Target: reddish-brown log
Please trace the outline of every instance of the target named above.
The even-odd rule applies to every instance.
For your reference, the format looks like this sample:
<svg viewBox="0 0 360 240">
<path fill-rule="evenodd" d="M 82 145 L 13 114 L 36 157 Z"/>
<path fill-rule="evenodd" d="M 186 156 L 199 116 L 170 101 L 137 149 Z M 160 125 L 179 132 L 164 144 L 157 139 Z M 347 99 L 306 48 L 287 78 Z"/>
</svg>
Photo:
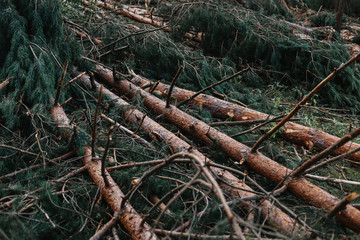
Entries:
<svg viewBox="0 0 360 240">
<path fill-rule="evenodd" d="M 260 153 L 250 153 L 249 147 L 231 138 L 225 134 L 213 128 L 201 121 L 172 106 L 169 108 L 165 108 L 165 102 L 138 87 L 130 82 L 125 80 L 121 80 L 114 83 L 111 71 L 98 65 L 96 71 L 104 82 L 114 87 L 121 93 L 126 94 L 127 97 L 132 98 L 139 92 L 143 98 L 143 103 L 150 108 L 156 113 L 165 117 L 168 121 L 197 138 L 210 145 L 216 141 L 217 146 L 230 157 L 235 160 L 241 162 L 245 160 L 248 167 L 272 181 L 278 183 L 284 180 L 292 171 Z M 317 207 L 330 211 L 334 206 L 338 204 L 339 199 L 306 180 L 305 178 L 295 178 L 288 184 L 288 188 L 293 195 Z M 360 232 L 360 211 L 352 206 L 348 206 L 336 215 L 337 220 L 344 226 L 349 228 L 356 232 Z M 243 119 L 241 120 L 248 120 L 248 118 Z M 232 113 L 235 110 L 231 109 Z"/>
<path fill-rule="evenodd" d="M 86 146 L 81 150 L 85 153 L 82 161 L 94 182 L 100 189 L 101 194 L 110 206 L 114 212 L 118 212 L 120 221 L 129 233 L 133 239 L 147 240 L 151 239 L 153 240 L 157 239 L 155 234 L 151 233 L 150 228 L 148 224 L 141 225 L 142 218 L 129 203 L 125 203 L 123 210 L 121 207 L 121 201 L 124 195 L 116 183 L 111 177 L 109 173 L 106 170 L 105 173 L 109 182 L 109 187 L 105 187 L 105 183 L 103 178 L 101 174 L 101 160 L 93 161 L 91 147 Z M 57 105 L 51 110 L 53 120 L 57 123 L 60 131 L 65 138 L 69 138 L 68 131 L 63 132 L 63 130 L 71 129 L 70 122 L 61 106 Z"/>
<path fill-rule="evenodd" d="M 166 141 L 173 153 L 182 152 L 190 152 L 196 155 L 201 159 L 211 162 L 211 160 L 207 158 L 197 150 L 193 148 L 187 143 L 138 110 L 129 108 L 124 114 L 124 119 L 134 124 L 139 125 L 142 120 L 141 128 L 153 139 L 157 140 Z M 282 233 L 287 234 L 295 232 L 302 232 L 304 235 L 309 233 L 302 231 L 302 227 L 296 223 L 294 219 L 290 217 L 266 199 L 260 203 L 261 215 L 266 219 L 268 223 Z M 228 190 L 233 196 L 241 198 L 255 196 L 254 192 L 251 188 L 227 171 L 212 167 L 212 170 L 217 173 L 221 173 L 223 180 L 236 187 Z M 121 99 L 116 95 L 104 87 L 103 93 L 105 97 L 112 99 L 114 103 L 120 106 L 130 106 L 127 102 Z M 92 87 L 88 76 L 84 75 L 77 81 L 89 89 Z M 246 202 L 244 207 L 251 207 Z M 97 89 L 99 89 L 99 84 L 95 83 L 97 85 Z"/>
<path fill-rule="evenodd" d="M 259 119 L 265 119 L 270 116 L 270 115 L 253 110 L 239 105 L 222 100 L 206 94 L 201 94 L 187 104 L 195 105 L 208 110 L 216 117 L 223 119 L 231 117 L 234 121 L 252 120 Z M 284 126 L 284 130 L 282 130 L 281 135 L 284 139 L 292 143 L 305 147 L 309 149 L 314 147 L 319 150 L 323 150 L 335 143 L 339 138 L 319 130 L 301 125 L 293 122 L 287 122 Z M 178 102 L 186 100 L 194 94 L 194 92 L 175 87 L 172 93 L 172 97 L 178 100 Z M 360 144 L 350 142 L 332 152 L 335 155 L 340 155 L 360 147 Z M 168 93 L 169 86 L 160 82 L 153 93 L 159 96 L 166 97 Z M 149 80 L 139 76 L 135 76 L 131 81 L 137 85 L 144 86 L 153 83 Z M 357 152 L 347 157 L 355 162 L 360 162 L 360 152 Z M 97 66 L 99 70 L 104 69 L 100 66 Z"/>
</svg>

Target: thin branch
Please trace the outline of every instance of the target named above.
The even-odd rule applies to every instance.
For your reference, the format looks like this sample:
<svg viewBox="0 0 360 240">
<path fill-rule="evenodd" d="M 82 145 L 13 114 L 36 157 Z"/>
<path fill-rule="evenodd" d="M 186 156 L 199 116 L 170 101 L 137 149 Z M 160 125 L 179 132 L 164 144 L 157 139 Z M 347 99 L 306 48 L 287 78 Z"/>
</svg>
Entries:
<svg viewBox="0 0 360 240">
<path fill-rule="evenodd" d="M 91 146 L 92 152 L 92 156 L 94 159 L 95 155 L 95 149 L 96 131 L 97 123 L 98 111 L 100 103 L 102 96 L 103 89 L 103 85 L 101 84 L 97 101 L 95 111 L 93 123 L 92 140 Z"/>
<path fill-rule="evenodd" d="M 86 72 L 83 72 L 77 75 L 77 76 L 70 80 L 65 84 L 63 88 L 66 88 L 67 87 L 74 82 L 83 76 Z"/>
<path fill-rule="evenodd" d="M 101 160 L 101 173 L 105 183 L 105 187 L 109 187 L 109 182 L 106 176 L 105 169 L 106 162 L 106 158 L 109 148 L 110 143 L 112 140 L 112 133 L 115 128 L 114 126 L 111 126 L 108 132 L 108 136 L 105 149 Z"/>
<path fill-rule="evenodd" d="M 57 87 L 57 90 L 54 102 L 54 106 L 58 105 L 58 103 L 60 96 L 62 88 L 62 87 L 65 77 L 68 65 L 68 60 L 66 60 L 62 69 L 61 77 L 59 83 Z"/>
<path fill-rule="evenodd" d="M 117 221 L 119 216 L 118 212 L 115 212 L 113 218 L 108 222 L 98 231 L 89 239 L 92 240 L 98 240 L 102 238 L 107 231 L 115 225 Z"/>
<path fill-rule="evenodd" d="M 303 175 L 308 178 L 310 178 L 319 181 L 332 182 L 336 183 L 347 184 L 351 185 L 360 186 L 360 182 L 352 181 L 348 180 L 338 179 L 326 177 L 319 176 L 308 174 Z"/>
<path fill-rule="evenodd" d="M 100 116 L 113 125 L 114 125 L 126 133 L 138 140 L 142 143 L 149 147 L 149 148 L 154 149 L 154 146 L 150 143 L 138 135 L 137 135 L 132 131 L 116 122 L 112 119 L 108 117 L 102 113 L 100 113 Z"/>
<path fill-rule="evenodd" d="M 10 81 L 13 77 L 10 77 L 8 78 L 2 82 L 0 84 L 0 92 L 4 87 L 5 89 L 5 85 L 6 87 Z"/>
<path fill-rule="evenodd" d="M 204 92 L 214 87 L 232 79 L 237 76 L 244 73 L 250 69 L 249 67 L 246 68 L 226 78 L 203 89 L 197 92 L 193 95 L 187 99 L 181 102 L 176 106 L 179 107 L 187 103 L 192 100 L 199 95 Z M 171 95 L 171 92 L 169 91 L 168 95 Z"/>
<path fill-rule="evenodd" d="M 173 79 L 170 87 L 169 90 L 166 102 L 166 108 L 169 108 L 170 106 L 170 101 L 172 93 L 175 83 L 178 78 L 180 74 L 183 69 L 183 66 L 181 65 L 178 70 L 174 78 Z"/>
<path fill-rule="evenodd" d="M 297 104 L 289 114 L 278 123 L 275 127 L 270 130 L 259 139 L 254 145 L 249 152 L 254 153 L 258 149 L 262 142 L 269 138 L 271 136 L 280 128 L 294 116 L 309 99 L 325 85 L 336 76 L 341 72 L 344 70 L 351 64 L 359 58 L 360 58 L 360 53 L 353 57 L 348 61 L 347 62 L 342 64 L 323 80 L 308 94 Z"/>
<path fill-rule="evenodd" d="M 232 138 L 235 137 L 251 132 L 269 123 L 274 122 L 283 117 L 283 115 L 279 116 L 278 116 L 265 121 L 265 122 L 262 123 L 251 128 L 241 132 L 233 135 L 231 136 Z"/>
</svg>

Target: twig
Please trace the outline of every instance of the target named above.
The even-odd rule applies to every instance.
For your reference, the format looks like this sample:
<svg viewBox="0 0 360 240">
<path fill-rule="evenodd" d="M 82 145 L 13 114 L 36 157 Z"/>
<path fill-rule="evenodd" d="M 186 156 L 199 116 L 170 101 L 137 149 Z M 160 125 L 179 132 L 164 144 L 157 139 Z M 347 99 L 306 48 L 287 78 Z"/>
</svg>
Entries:
<svg viewBox="0 0 360 240">
<path fill-rule="evenodd" d="M 270 119 L 262 123 L 251 128 L 239 133 L 235 134 L 231 136 L 232 138 L 235 137 L 251 132 L 271 122 L 274 122 L 283 117 L 283 115 L 279 116 L 278 116 Z"/>
<path fill-rule="evenodd" d="M 150 89 L 149 92 L 152 93 L 153 93 L 159 84 L 160 82 L 160 80 L 159 80 L 154 84 L 153 85 Z"/>
<path fill-rule="evenodd" d="M 181 65 L 178 70 L 174 78 L 173 79 L 171 84 L 169 90 L 166 102 L 166 108 L 169 108 L 170 106 L 170 101 L 172 93 L 175 83 L 178 78 L 180 74 L 183 69 L 183 66 Z"/>
<path fill-rule="evenodd" d="M 290 120 L 291 117 L 295 115 L 308 100 L 325 85 L 331 80 L 355 61 L 360 57 L 360 53 L 353 57 L 348 61 L 346 63 L 342 64 L 323 80 L 308 94 L 297 104 L 289 114 L 278 123 L 275 127 L 270 130 L 259 139 L 254 145 L 249 152 L 253 153 L 257 150 L 261 143 L 267 139 L 286 123 L 286 122 Z"/>
<path fill-rule="evenodd" d="M 140 121 L 139 125 L 135 131 L 134 134 L 138 134 L 137 133 L 141 128 L 145 118 L 147 117 L 147 114 L 144 114 L 142 117 L 141 121 Z"/>
<path fill-rule="evenodd" d="M 83 72 L 77 75 L 77 76 L 70 80 L 65 84 L 63 88 L 65 88 L 70 85 L 70 84 L 74 82 L 83 76 L 86 72 Z"/>
<path fill-rule="evenodd" d="M 130 135 L 152 149 L 154 149 L 154 146 L 150 143 L 144 139 L 137 135 L 132 131 L 116 122 L 112 119 L 108 117 L 102 113 L 100 113 L 100 116 L 113 125 L 114 125 L 119 128 L 126 133 Z"/>
<path fill-rule="evenodd" d="M 308 178 L 310 178 L 319 181 L 331 182 L 338 183 L 347 184 L 351 185 L 360 186 L 360 182 L 352 181 L 348 180 L 338 179 L 326 177 L 319 176 L 308 174 L 303 175 Z"/>
<path fill-rule="evenodd" d="M 97 119 L 98 111 L 102 95 L 103 90 L 103 86 L 101 83 L 99 93 L 96 105 L 94 117 L 93 123 L 92 140 L 91 146 L 92 152 L 92 156 L 94 159 L 95 155 L 95 147 L 96 133 Z"/>
<path fill-rule="evenodd" d="M 69 98 L 64 102 L 61 104 L 59 105 L 62 107 L 68 103 L 74 98 L 71 97 Z"/>
<path fill-rule="evenodd" d="M 10 77 L 8 78 L 2 82 L 0 84 L 0 91 L 6 86 L 7 86 L 10 81 L 10 79 L 14 78 L 12 77 Z"/>
<path fill-rule="evenodd" d="M 340 211 L 346 208 L 346 205 L 353 201 L 360 196 L 360 194 L 355 192 L 352 192 L 339 202 L 338 203 L 329 213 L 328 216 L 329 218 L 335 215 Z"/>
<path fill-rule="evenodd" d="M 92 240 L 97 240 L 101 239 L 104 234 L 111 228 L 112 228 L 117 221 L 119 216 L 118 212 L 115 212 L 113 218 L 108 222 L 98 231 L 89 239 Z"/>
<path fill-rule="evenodd" d="M 259 123 L 263 123 L 270 120 L 268 119 L 270 118 L 265 118 L 267 119 L 257 119 L 253 120 L 235 121 L 229 121 L 217 122 L 209 123 L 210 126 L 222 126 L 224 125 L 229 126 L 246 125 L 250 125 Z M 273 117 L 271 120 L 275 120 Z"/>
<path fill-rule="evenodd" d="M 24 154 L 27 154 L 33 156 L 38 157 L 39 154 L 38 154 L 31 152 L 18 148 L 12 146 L 1 144 L 0 143 L 0 148 L 6 148 L 18 151 Z"/>
<path fill-rule="evenodd" d="M 43 213 L 48 221 L 49 221 L 53 228 L 56 228 L 56 224 L 53 222 L 49 216 L 40 206 L 36 205 L 39 210 Z"/>
<path fill-rule="evenodd" d="M 61 182 L 65 181 L 74 176 L 82 172 L 86 171 L 86 167 L 84 166 L 81 167 L 70 172 L 64 176 L 60 178 L 55 180 L 55 182 Z"/>
<path fill-rule="evenodd" d="M 171 231 L 160 229 L 154 229 L 154 231 L 155 233 L 160 235 L 173 237 L 176 238 L 196 239 L 241 239 L 241 238 L 231 235 L 215 235 L 199 234 L 193 233 L 179 232 Z"/>
<path fill-rule="evenodd" d="M 112 141 L 112 137 L 111 135 L 113 131 L 116 128 L 113 126 L 111 126 L 108 132 L 108 136 L 105 149 L 101 160 L 101 173 L 105 183 L 106 188 L 107 187 L 109 187 L 109 183 L 105 173 L 106 158 L 109 148 L 110 142 Z"/>
<path fill-rule="evenodd" d="M 61 77 L 57 87 L 57 90 L 54 102 L 54 106 L 58 105 L 58 103 L 60 96 L 62 88 L 62 87 L 65 77 L 68 65 L 68 60 L 66 60 L 62 69 Z"/>
<path fill-rule="evenodd" d="M 192 100 L 199 95 L 204 92 L 214 87 L 232 79 L 237 76 L 244 73 L 250 69 L 249 67 L 246 68 L 226 78 L 203 89 L 197 92 L 193 95 L 187 99 L 181 102 L 176 106 L 179 107 L 187 103 Z M 170 92 L 167 94 L 169 95 L 172 93 Z"/>
</svg>

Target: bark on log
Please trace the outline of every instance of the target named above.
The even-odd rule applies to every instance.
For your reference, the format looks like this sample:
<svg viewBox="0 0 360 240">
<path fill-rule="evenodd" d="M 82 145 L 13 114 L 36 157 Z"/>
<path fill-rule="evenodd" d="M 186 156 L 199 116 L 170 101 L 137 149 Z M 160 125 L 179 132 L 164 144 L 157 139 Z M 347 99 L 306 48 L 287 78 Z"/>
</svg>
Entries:
<svg viewBox="0 0 360 240">
<path fill-rule="evenodd" d="M 248 167 L 272 181 L 276 183 L 280 182 L 293 171 L 285 167 L 267 157 L 260 153 L 250 153 L 250 148 L 243 144 L 231 138 L 225 134 L 213 128 L 201 121 L 185 113 L 173 106 L 165 109 L 165 102 L 152 95 L 126 80 L 121 80 L 114 83 L 111 71 L 107 69 L 97 66 L 96 71 L 104 82 L 114 87 L 121 93 L 125 94 L 128 98 L 132 98 L 139 92 L 143 98 L 143 101 L 146 106 L 156 113 L 164 117 L 173 124 L 209 145 L 216 143 L 229 157 L 239 162 L 245 160 Z M 293 195 L 317 207 L 329 211 L 338 204 L 339 199 L 306 180 L 305 178 L 295 178 L 288 184 L 288 188 Z M 351 229 L 356 232 L 360 232 L 360 210 L 348 205 L 344 210 L 340 211 L 336 216 L 337 220 L 344 226 Z M 252 115 L 254 111 L 244 110 Z M 242 116 L 242 120 L 249 120 L 248 116 L 244 119 Z M 228 109 L 233 112 L 235 109 Z"/>
<path fill-rule="evenodd" d="M 225 119 L 231 117 L 233 121 L 241 121 L 248 120 L 265 119 L 270 116 L 270 115 L 253 110 L 239 105 L 222 100 L 206 94 L 201 94 L 188 103 L 206 109 L 212 113 L 214 117 Z M 284 127 L 284 129 L 281 133 L 281 136 L 286 140 L 292 143 L 305 147 L 309 149 L 314 147 L 319 150 L 323 150 L 335 143 L 339 138 L 322 131 L 292 122 L 287 122 Z M 192 96 L 195 92 L 175 87 L 172 93 L 172 97 L 176 99 L 180 102 L 185 100 Z M 333 155 L 340 155 L 360 147 L 360 144 L 350 142 L 334 151 Z M 160 82 L 153 93 L 162 97 L 167 97 L 169 86 Z M 133 83 L 140 86 L 148 85 L 151 81 L 142 77 L 138 76 L 132 79 Z M 357 152 L 347 157 L 355 162 L 360 162 L 360 152 Z M 104 68 L 100 66 L 96 66 L 98 71 L 102 71 Z"/>
<path fill-rule="evenodd" d="M 210 159 L 206 158 L 203 154 L 181 139 L 138 110 L 130 108 L 124 112 L 124 119 L 139 126 L 142 120 L 141 128 L 153 139 L 157 140 L 166 141 L 173 153 L 182 152 L 190 152 L 196 155 L 205 161 L 212 162 Z M 261 210 L 261 214 L 264 219 L 267 219 L 268 224 L 276 228 L 280 232 L 285 234 L 298 233 L 308 235 L 308 232 L 304 231 L 300 225 L 296 223 L 296 221 L 274 205 L 269 200 L 265 200 L 260 203 L 259 207 Z M 253 188 L 252 189 L 229 172 L 221 169 L 212 167 L 211 170 L 219 174 L 221 171 L 223 180 L 236 187 L 236 188 L 231 188 L 228 192 L 235 197 L 241 198 L 255 196 Z M 103 94 L 112 100 L 117 106 L 129 106 L 129 104 L 104 87 Z M 91 89 L 91 83 L 88 76 L 84 75 L 77 81 L 88 89 Z M 245 203 L 244 206 L 250 208 L 249 204 Z M 99 84 L 95 83 L 97 86 L 97 92 L 99 89 Z M 236 189 L 238 188 L 245 189 L 245 190 Z"/>
<path fill-rule="evenodd" d="M 94 182 L 100 189 L 101 194 L 110 206 L 114 212 L 119 212 L 119 219 L 122 224 L 128 232 L 131 235 L 132 239 L 147 240 L 153 240 L 157 239 L 156 235 L 150 232 L 150 227 L 148 224 L 140 225 L 143 217 L 139 215 L 133 207 L 129 203 L 125 203 L 124 207 L 125 208 L 121 209 L 121 201 L 124 195 L 116 183 L 111 177 L 109 173 L 106 171 L 107 178 L 110 184 L 109 187 L 105 187 L 105 183 L 103 178 L 101 174 L 101 161 L 92 161 L 92 156 L 91 147 L 86 146 L 80 151 L 84 151 L 84 157 L 82 161 Z M 69 137 L 69 131 L 63 132 L 64 129 L 71 129 L 70 122 L 61 106 L 57 105 L 51 110 L 53 120 L 56 122 L 62 135 L 67 138 Z"/>
</svg>

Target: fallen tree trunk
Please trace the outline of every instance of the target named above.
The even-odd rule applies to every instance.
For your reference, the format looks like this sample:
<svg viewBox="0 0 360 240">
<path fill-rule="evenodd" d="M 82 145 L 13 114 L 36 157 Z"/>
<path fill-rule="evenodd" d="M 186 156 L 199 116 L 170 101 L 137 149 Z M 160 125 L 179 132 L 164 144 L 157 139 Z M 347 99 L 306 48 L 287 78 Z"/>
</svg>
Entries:
<svg viewBox="0 0 360 240">
<path fill-rule="evenodd" d="M 125 203 L 123 209 L 121 207 L 121 202 L 124 195 L 118 186 L 111 177 L 109 173 L 106 171 L 107 178 L 109 182 L 109 187 L 106 187 L 104 180 L 101 174 L 101 161 L 92 161 L 92 151 L 90 146 L 86 146 L 81 149 L 77 149 L 78 152 L 84 155 L 82 161 L 94 182 L 100 189 L 101 194 L 110 206 L 113 211 L 119 213 L 119 220 L 131 236 L 132 239 L 147 240 L 151 239 L 153 240 L 157 239 L 156 234 L 151 233 L 149 224 L 141 225 L 143 217 L 139 215 L 133 207 L 129 203 Z M 61 133 L 66 139 L 70 139 L 69 130 L 72 129 L 70 122 L 61 106 L 57 105 L 52 108 L 51 111 L 53 120 L 56 122 Z"/>
<path fill-rule="evenodd" d="M 164 117 L 173 124 L 209 145 L 215 144 L 223 150 L 228 156 L 237 161 L 241 162 L 245 160 L 248 167 L 275 183 L 279 183 L 285 179 L 292 171 L 260 153 L 250 153 L 250 148 L 243 144 L 231 138 L 225 134 L 213 128 L 201 121 L 185 113 L 179 109 L 173 106 L 165 108 L 166 103 L 128 81 L 124 80 L 120 80 L 114 83 L 112 71 L 98 66 L 96 71 L 104 82 L 114 87 L 121 93 L 125 94 L 127 97 L 132 98 L 139 92 L 143 98 L 143 101 L 146 106 L 156 113 Z M 339 203 L 339 199 L 306 180 L 302 177 L 296 178 L 290 181 L 288 188 L 293 195 L 317 207 L 330 211 Z M 344 226 L 351 229 L 356 232 L 360 232 L 360 211 L 352 206 L 348 206 L 336 215 L 337 220 Z M 249 118 L 242 118 L 242 120 L 248 120 Z M 228 109 L 233 112 L 233 109 Z M 255 111 L 248 111 L 251 113 Z"/>
<path fill-rule="evenodd" d="M 209 111 L 216 117 L 223 119 L 231 117 L 233 121 L 241 121 L 248 120 L 265 119 L 272 116 L 239 105 L 222 100 L 206 94 L 201 94 L 187 103 L 195 106 L 196 105 Z M 309 149 L 313 147 L 319 150 L 325 149 L 335 143 L 339 138 L 319 130 L 308 127 L 292 122 L 288 122 L 284 125 L 284 129 L 281 133 L 281 136 L 286 140 L 292 143 L 305 147 Z M 196 93 L 194 92 L 175 87 L 172 93 L 172 97 L 176 99 L 180 102 L 189 98 Z M 335 151 L 334 152 L 335 155 L 340 155 L 360 147 L 360 144 L 349 142 Z M 159 83 L 153 93 L 159 96 L 166 97 L 168 93 L 169 86 L 165 84 Z M 136 76 L 131 80 L 135 85 L 143 86 L 151 84 L 151 81 L 140 76 Z M 347 157 L 355 162 L 360 162 L 360 152 L 357 152 Z M 104 68 L 97 64 L 97 70 L 101 72 Z"/>
<path fill-rule="evenodd" d="M 165 141 L 171 149 L 172 153 L 185 152 L 190 152 L 196 155 L 205 162 L 212 162 L 210 159 L 206 158 L 203 154 L 181 139 L 138 110 L 129 107 L 124 113 L 124 119 L 134 124 L 139 125 L 141 129 L 145 131 L 152 139 L 157 140 Z M 264 200 L 259 205 L 260 212 L 263 218 L 267 220 L 268 224 L 276 228 L 280 232 L 285 234 L 298 233 L 308 235 L 296 221 L 281 210 L 268 200 Z M 236 198 L 243 198 L 256 196 L 251 188 L 229 172 L 219 168 L 211 167 L 211 170 L 219 176 L 221 175 L 223 180 L 234 187 L 229 190 L 229 186 L 220 181 L 219 184 L 225 186 L 229 193 Z M 103 88 L 103 95 L 109 98 L 118 106 L 129 106 L 129 104 L 107 89 Z M 90 90 L 92 86 L 88 76 L 84 75 L 77 81 Z M 95 82 L 97 91 L 99 91 L 99 84 Z M 250 204 L 244 203 L 245 207 L 250 208 Z"/>
</svg>

